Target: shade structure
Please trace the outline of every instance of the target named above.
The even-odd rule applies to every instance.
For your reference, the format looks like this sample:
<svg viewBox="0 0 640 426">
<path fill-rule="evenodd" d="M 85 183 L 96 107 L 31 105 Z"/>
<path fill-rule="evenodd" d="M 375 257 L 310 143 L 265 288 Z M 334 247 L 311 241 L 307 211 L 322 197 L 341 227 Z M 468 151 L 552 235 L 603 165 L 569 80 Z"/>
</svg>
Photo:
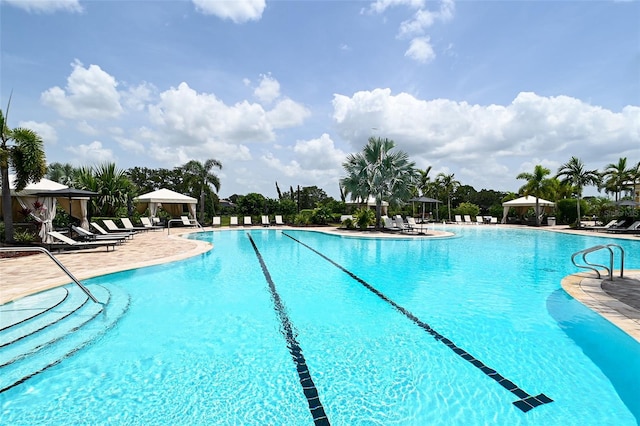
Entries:
<svg viewBox="0 0 640 426">
<path fill-rule="evenodd" d="M 442 202 L 436 199 L 431 198 L 429 197 L 421 196 L 419 197 L 415 197 L 408 200 L 408 201 L 413 202 L 418 202 L 422 203 L 422 219 L 424 222 L 425 204 L 442 203 Z M 439 220 L 438 217 L 438 209 L 436 209 L 436 221 Z"/>
<path fill-rule="evenodd" d="M 155 216 L 158 207 L 162 206 L 165 210 L 170 211 L 173 216 L 179 216 L 182 212 L 182 205 L 187 204 L 189 211 L 194 219 L 196 216 L 196 209 L 197 199 L 165 188 L 164 188 L 138 196 L 133 201 L 144 207 L 148 206 L 151 216 Z M 175 205 L 175 208 L 170 207 Z"/>
<path fill-rule="evenodd" d="M 38 195 L 38 193 L 49 191 L 53 191 L 67 188 L 67 186 L 44 178 L 37 182 L 30 183 L 20 191 L 16 191 L 15 186 L 15 175 L 11 174 L 8 179 L 12 203 L 12 215 L 14 221 L 21 209 L 31 211 L 30 216 L 34 218 L 40 225 L 39 235 L 42 241 L 46 243 L 51 242 L 48 232 L 52 230 L 52 222 L 55 217 L 57 198 L 52 195 Z M 39 205 L 38 209 L 35 205 Z"/>
<path fill-rule="evenodd" d="M 502 223 L 506 223 L 506 219 L 510 208 L 523 209 L 527 209 L 531 207 L 536 208 L 536 197 L 530 196 L 526 196 L 505 202 L 502 204 L 504 209 L 503 214 Z M 542 210 L 535 213 L 539 215 L 543 212 L 545 208 L 550 207 L 554 207 L 555 203 L 541 198 L 537 198 L 537 205 Z"/>
<path fill-rule="evenodd" d="M 640 206 L 640 203 L 633 200 L 625 199 L 627 200 L 621 200 L 615 203 L 617 206 L 630 207 L 636 207 Z"/>
<path fill-rule="evenodd" d="M 97 192 L 67 187 L 62 189 L 45 191 L 39 192 L 35 195 L 45 197 L 56 197 L 64 209 L 68 204 L 68 210 L 69 216 L 73 217 L 73 201 L 78 200 L 80 213 L 75 215 L 80 219 L 80 227 L 89 230 L 89 225 L 87 217 L 87 201 L 92 197 L 96 197 L 101 195 Z M 66 205 L 60 201 L 64 198 L 68 203 Z M 71 232 L 71 221 L 69 224 L 69 232 Z"/>
</svg>

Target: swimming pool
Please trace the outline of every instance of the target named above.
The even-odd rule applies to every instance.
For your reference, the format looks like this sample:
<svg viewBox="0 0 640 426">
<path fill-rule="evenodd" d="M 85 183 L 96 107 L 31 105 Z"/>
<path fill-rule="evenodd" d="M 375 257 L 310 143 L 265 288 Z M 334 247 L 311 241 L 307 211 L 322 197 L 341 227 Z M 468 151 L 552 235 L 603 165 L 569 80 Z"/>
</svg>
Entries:
<svg viewBox="0 0 640 426">
<path fill-rule="evenodd" d="M 263 229 L 196 234 L 192 237 L 213 242 L 213 251 L 185 261 L 89 279 L 86 283 L 125 290 L 131 297 L 130 309 L 107 334 L 63 362 L 0 395 L 2 424 L 270 424 L 307 425 L 325 415 L 331 424 L 413 424 L 634 425 L 640 416 L 637 394 L 640 381 L 640 344 L 560 290 L 561 278 L 576 271 L 569 259 L 573 252 L 603 242 L 601 238 L 492 227 L 456 227 L 458 238 L 397 240 L 345 238 L 313 232 Z M 640 242 L 616 240 L 627 251 L 626 268 L 640 269 Z M 528 396 L 551 399 L 527 411 L 514 403 Z"/>
</svg>

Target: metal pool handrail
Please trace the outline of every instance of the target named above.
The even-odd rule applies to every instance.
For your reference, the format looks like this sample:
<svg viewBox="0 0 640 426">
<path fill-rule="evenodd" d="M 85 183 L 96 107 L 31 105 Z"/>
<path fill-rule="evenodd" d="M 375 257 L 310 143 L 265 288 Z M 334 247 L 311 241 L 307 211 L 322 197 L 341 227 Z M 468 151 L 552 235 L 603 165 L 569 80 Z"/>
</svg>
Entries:
<svg viewBox="0 0 640 426">
<path fill-rule="evenodd" d="M 598 278 L 601 278 L 600 272 L 596 267 L 604 268 L 608 274 L 609 280 L 613 280 L 614 255 L 612 247 L 619 248 L 621 255 L 620 278 L 623 278 L 624 266 L 624 250 L 620 245 L 614 244 L 607 244 L 603 245 L 597 245 L 574 253 L 571 258 L 572 262 L 576 267 L 592 270 L 596 273 Z M 586 254 L 605 249 L 609 251 L 609 267 L 595 263 L 591 263 L 586 260 Z M 576 264 L 575 257 L 582 254 L 582 259 L 585 265 Z"/>
<path fill-rule="evenodd" d="M 75 284 L 79 286 L 84 293 L 95 303 L 101 304 L 91 292 L 69 271 L 66 268 L 51 252 L 46 249 L 42 247 L 0 247 L 0 252 L 40 252 L 45 254 L 49 256 L 56 264 L 69 278 L 73 280 Z"/>
</svg>

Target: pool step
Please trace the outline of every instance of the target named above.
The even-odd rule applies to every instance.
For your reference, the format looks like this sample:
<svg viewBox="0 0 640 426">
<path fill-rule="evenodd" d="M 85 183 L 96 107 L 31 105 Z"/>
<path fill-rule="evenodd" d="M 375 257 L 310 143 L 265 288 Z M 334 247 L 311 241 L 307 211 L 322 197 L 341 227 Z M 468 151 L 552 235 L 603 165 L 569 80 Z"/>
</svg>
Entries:
<svg viewBox="0 0 640 426">
<path fill-rule="evenodd" d="M 125 313 L 129 305 L 129 295 L 116 288 L 108 289 L 98 285 L 90 285 L 89 289 L 103 304 L 94 303 L 76 286 L 63 287 L 69 293 L 65 296 L 58 288 L 48 297 L 42 295 L 30 306 L 28 300 L 21 300 L 19 304 L 7 304 L 0 307 L 1 327 L 0 336 L 0 387 L 0 392 L 7 390 L 58 363 L 93 341 L 113 326 L 118 319 Z M 4 320 L 6 312 L 31 311 L 26 315 L 14 314 L 10 320 Z M 20 321 L 13 320 L 23 315 Z M 36 315 L 32 314 L 41 311 Z"/>
</svg>

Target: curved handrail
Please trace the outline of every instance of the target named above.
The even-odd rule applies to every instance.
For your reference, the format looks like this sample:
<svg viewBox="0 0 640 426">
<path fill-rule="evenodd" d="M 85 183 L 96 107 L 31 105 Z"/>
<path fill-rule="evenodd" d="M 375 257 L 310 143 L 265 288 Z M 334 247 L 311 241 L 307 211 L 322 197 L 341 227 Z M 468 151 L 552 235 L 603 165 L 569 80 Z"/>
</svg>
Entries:
<svg viewBox="0 0 640 426">
<path fill-rule="evenodd" d="M 601 278 L 600 272 L 596 267 L 606 269 L 609 280 L 613 280 L 614 258 L 612 247 L 615 247 L 619 249 L 621 253 L 621 260 L 620 277 L 623 278 L 624 264 L 624 249 L 620 246 L 616 244 L 607 244 L 603 245 L 598 245 L 573 253 L 571 260 L 575 267 L 592 270 L 596 273 L 598 278 Z M 599 264 L 589 262 L 586 258 L 587 254 L 601 250 L 606 250 L 609 252 L 609 267 Z M 576 263 L 575 259 L 578 255 L 582 255 L 583 265 Z"/>
<path fill-rule="evenodd" d="M 0 252 L 40 252 L 45 254 L 49 256 L 57 265 L 75 284 L 79 286 L 84 293 L 94 302 L 100 304 L 104 304 L 98 301 L 95 297 L 74 275 L 48 250 L 42 247 L 0 247 Z"/>
</svg>

